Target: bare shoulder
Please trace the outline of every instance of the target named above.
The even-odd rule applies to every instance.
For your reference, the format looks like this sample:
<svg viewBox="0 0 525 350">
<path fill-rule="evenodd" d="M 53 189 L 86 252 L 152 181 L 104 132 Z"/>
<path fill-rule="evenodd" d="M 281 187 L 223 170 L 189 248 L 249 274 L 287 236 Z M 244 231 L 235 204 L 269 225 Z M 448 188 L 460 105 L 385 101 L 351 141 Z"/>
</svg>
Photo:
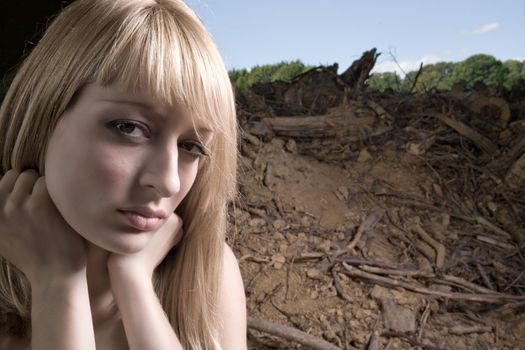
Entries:
<svg viewBox="0 0 525 350">
<path fill-rule="evenodd" d="M 246 303 L 243 283 L 237 259 L 229 246 L 225 244 L 223 260 L 223 269 L 220 286 L 218 305 L 218 314 L 221 324 L 221 344 L 224 349 L 243 350 L 247 349 L 246 338 Z"/>
</svg>

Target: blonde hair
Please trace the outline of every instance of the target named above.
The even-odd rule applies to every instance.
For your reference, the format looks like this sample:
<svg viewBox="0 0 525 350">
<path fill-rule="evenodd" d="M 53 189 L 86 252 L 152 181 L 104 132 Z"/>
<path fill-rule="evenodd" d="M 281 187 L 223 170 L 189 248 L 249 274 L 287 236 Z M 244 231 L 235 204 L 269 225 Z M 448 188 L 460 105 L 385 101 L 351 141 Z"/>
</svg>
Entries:
<svg viewBox="0 0 525 350">
<path fill-rule="evenodd" d="M 182 105 L 191 111 L 195 121 L 201 121 L 215 132 L 209 148 L 211 156 L 200 162 L 197 178 L 191 190 L 177 210 L 184 223 L 184 237 L 175 252 L 171 252 L 156 270 L 154 281 L 160 301 L 184 348 L 209 349 L 219 348 L 219 325 L 215 316 L 219 279 L 226 228 L 226 204 L 234 195 L 237 157 L 236 136 L 237 128 L 233 92 L 224 64 L 212 40 L 194 13 L 180 0 L 77 0 L 63 10 L 50 26 L 39 43 L 24 62 L 14 79 L 0 109 L 0 162 L 3 174 L 10 168 L 20 170 L 33 167 L 43 174 L 46 149 L 49 138 L 58 121 L 82 87 L 91 82 L 121 87 L 124 91 L 147 93 L 164 103 Z M 3 259 L 0 263 L 0 309 L 6 312 L 14 312 L 26 319 L 30 319 L 30 285 L 17 269 Z"/>
</svg>

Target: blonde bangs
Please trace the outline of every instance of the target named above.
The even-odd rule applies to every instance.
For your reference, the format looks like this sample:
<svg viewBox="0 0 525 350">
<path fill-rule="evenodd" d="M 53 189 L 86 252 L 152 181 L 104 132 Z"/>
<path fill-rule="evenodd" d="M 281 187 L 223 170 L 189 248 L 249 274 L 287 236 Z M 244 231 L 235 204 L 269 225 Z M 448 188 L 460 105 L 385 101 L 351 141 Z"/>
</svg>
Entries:
<svg viewBox="0 0 525 350">
<path fill-rule="evenodd" d="M 204 125 L 219 134 L 227 134 L 232 125 L 224 125 L 229 118 L 224 115 L 234 113 L 234 106 L 225 106 L 224 101 L 232 100 L 231 86 L 225 85 L 224 81 L 228 79 L 227 74 L 219 54 L 203 28 L 183 18 L 174 17 L 166 8 L 155 3 L 148 7 L 138 8 L 132 16 L 128 15 L 111 39 L 113 43 L 107 46 L 108 52 L 102 55 L 103 58 L 92 79 L 102 85 L 115 85 L 130 93 L 146 93 L 162 103 L 171 105 L 178 104 L 190 111 L 195 122 Z"/>
</svg>

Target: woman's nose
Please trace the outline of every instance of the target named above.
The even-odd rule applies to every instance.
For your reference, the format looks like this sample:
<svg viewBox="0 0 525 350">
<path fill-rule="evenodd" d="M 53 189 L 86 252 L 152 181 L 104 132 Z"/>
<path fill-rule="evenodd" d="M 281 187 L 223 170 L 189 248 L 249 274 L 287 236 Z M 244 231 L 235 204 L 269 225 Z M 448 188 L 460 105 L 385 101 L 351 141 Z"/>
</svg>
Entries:
<svg viewBox="0 0 525 350">
<path fill-rule="evenodd" d="M 174 147 L 154 151 L 146 160 L 146 166 L 140 181 L 142 186 L 154 188 L 162 197 L 170 197 L 176 194 L 180 191 L 180 182 L 178 164 L 178 149 L 176 144 Z"/>
</svg>

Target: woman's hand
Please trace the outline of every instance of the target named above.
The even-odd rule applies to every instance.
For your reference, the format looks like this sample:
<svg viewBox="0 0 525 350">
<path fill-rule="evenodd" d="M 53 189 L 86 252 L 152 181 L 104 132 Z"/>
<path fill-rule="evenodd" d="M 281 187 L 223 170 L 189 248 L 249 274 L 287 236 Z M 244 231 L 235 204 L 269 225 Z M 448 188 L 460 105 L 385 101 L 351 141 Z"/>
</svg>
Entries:
<svg viewBox="0 0 525 350">
<path fill-rule="evenodd" d="M 20 173 L 10 169 L 5 175 L 0 178 L 0 254 L 24 273 L 32 285 L 36 282 L 44 281 L 52 276 L 56 278 L 64 278 L 85 270 L 86 258 L 84 239 L 68 225 L 53 203 L 46 186 L 45 177 L 40 177 L 35 170 L 27 170 Z"/>
<path fill-rule="evenodd" d="M 156 294 L 152 280 L 153 272 L 168 253 L 182 238 L 182 220 L 173 212 L 162 227 L 156 232 L 143 250 L 134 254 L 125 255 L 111 254 L 108 258 L 108 268 L 111 286 L 123 322 L 129 349 L 183 349 Z"/>
<path fill-rule="evenodd" d="M 112 253 L 108 258 L 108 268 L 112 285 L 114 285 L 115 280 L 124 277 L 130 277 L 131 275 L 142 274 L 142 277 L 152 278 L 155 269 L 169 252 L 181 239 L 183 234 L 182 227 L 182 220 L 177 214 L 172 213 L 164 224 L 155 233 L 144 249 L 136 253 L 127 255 L 123 255 Z"/>
</svg>

